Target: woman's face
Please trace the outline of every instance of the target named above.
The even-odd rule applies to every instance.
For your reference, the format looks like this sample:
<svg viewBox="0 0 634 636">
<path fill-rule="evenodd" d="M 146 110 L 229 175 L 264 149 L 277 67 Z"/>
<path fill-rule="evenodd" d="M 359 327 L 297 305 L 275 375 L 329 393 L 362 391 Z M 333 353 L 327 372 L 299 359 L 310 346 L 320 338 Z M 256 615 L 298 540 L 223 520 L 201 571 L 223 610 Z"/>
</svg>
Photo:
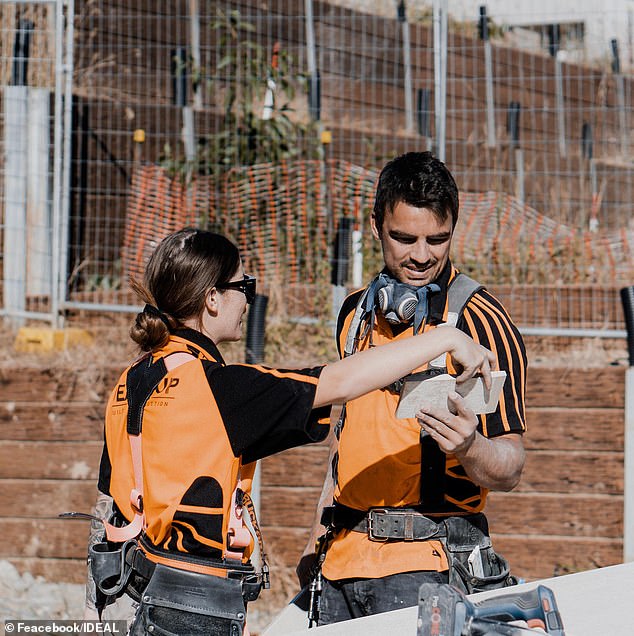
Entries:
<svg viewBox="0 0 634 636">
<path fill-rule="evenodd" d="M 218 308 L 218 321 L 216 325 L 216 336 L 214 339 L 215 343 L 224 342 L 237 341 L 241 339 L 242 335 L 242 320 L 246 311 L 247 302 L 245 293 L 239 289 L 236 288 L 216 289 Z M 244 271 L 241 264 L 234 276 L 227 282 L 240 281 L 244 278 Z"/>
</svg>

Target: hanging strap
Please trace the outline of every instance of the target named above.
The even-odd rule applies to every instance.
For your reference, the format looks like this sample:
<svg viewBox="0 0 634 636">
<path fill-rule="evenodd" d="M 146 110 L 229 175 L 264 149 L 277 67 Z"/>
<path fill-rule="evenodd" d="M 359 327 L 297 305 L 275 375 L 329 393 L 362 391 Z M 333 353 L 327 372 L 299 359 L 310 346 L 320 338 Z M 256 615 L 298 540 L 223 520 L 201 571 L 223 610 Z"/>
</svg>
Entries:
<svg viewBox="0 0 634 636">
<path fill-rule="evenodd" d="M 243 511 L 247 509 L 253 530 L 258 541 L 261 563 L 261 583 L 266 590 L 270 587 L 269 568 L 267 563 L 263 540 L 254 505 L 250 495 L 242 489 L 241 479 L 238 479 L 237 486 L 233 493 L 228 527 L 228 547 L 224 552 L 225 559 L 241 560 L 245 548 L 250 544 L 252 536 L 244 520 Z"/>
<path fill-rule="evenodd" d="M 146 525 L 143 504 L 143 478 L 141 436 L 143 410 L 147 401 L 167 372 L 164 360 L 160 359 L 153 364 L 150 354 L 129 369 L 126 380 L 126 397 L 128 404 L 127 424 L 126 428 L 130 445 L 135 483 L 130 493 L 130 503 L 135 516 L 127 526 L 117 527 L 105 520 L 104 524 L 107 540 L 114 542 L 124 542 L 138 536 Z"/>
<path fill-rule="evenodd" d="M 445 482 L 446 456 L 433 439 L 422 428 L 420 434 L 421 458 L 420 507 L 428 513 L 441 512 L 447 507 L 445 501 Z M 448 287 L 447 296 L 447 320 L 444 324 L 455 327 L 463 313 L 466 306 L 474 294 L 484 287 L 465 274 L 458 273 Z M 447 366 L 446 353 L 437 358 L 429 363 L 429 367 L 440 368 Z"/>
<path fill-rule="evenodd" d="M 245 494 L 241 487 L 242 483 L 240 477 L 238 477 L 237 485 L 232 495 L 229 513 L 229 518 L 227 536 L 227 547 L 224 552 L 224 557 L 229 559 L 238 560 L 242 559 L 244 549 L 250 544 L 251 539 L 251 535 L 245 524 L 243 517 L 243 503 Z"/>
<path fill-rule="evenodd" d="M 264 551 L 264 545 L 261 531 L 259 525 L 254 504 L 249 494 L 243 491 L 242 492 L 242 499 L 243 505 L 248 511 L 252 526 L 257 538 L 260 553 L 261 567 L 261 578 L 264 589 L 268 589 L 270 586 L 269 571 L 266 555 Z"/>
</svg>

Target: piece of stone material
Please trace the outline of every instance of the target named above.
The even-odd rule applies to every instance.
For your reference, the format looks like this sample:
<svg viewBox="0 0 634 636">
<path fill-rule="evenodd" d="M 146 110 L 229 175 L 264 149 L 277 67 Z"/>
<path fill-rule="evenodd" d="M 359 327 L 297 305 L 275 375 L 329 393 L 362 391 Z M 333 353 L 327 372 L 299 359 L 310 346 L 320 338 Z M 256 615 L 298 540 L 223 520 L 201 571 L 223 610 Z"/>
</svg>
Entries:
<svg viewBox="0 0 634 636">
<path fill-rule="evenodd" d="M 456 383 L 456 378 L 448 374 L 442 374 L 429 378 L 422 374 L 413 374 L 405 378 L 404 384 L 396 411 L 396 417 L 401 418 L 414 418 L 422 403 L 435 407 L 449 409 L 448 394 L 455 391 L 464 398 L 466 406 L 477 414 L 484 414 L 493 412 L 497 407 L 500 394 L 506 378 L 506 371 L 492 371 L 491 389 L 487 390 L 481 377 L 475 377 L 461 383 Z"/>
</svg>

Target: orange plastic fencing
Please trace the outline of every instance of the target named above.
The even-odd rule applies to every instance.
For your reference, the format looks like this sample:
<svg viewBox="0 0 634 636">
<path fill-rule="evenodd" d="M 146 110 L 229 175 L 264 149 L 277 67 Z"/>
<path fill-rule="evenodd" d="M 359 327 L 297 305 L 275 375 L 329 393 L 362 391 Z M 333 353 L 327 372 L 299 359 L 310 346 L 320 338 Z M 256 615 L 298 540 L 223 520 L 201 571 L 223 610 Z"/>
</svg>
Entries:
<svg viewBox="0 0 634 636">
<path fill-rule="evenodd" d="M 311 284 L 329 280 L 331 248 L 339 220 L 345 216 L 353 219 L 353 229 L 363 229 L 371 212 L 378 172 L 339 160 L 308 160 L 232 168 L 219 181 L 209 176 L 196 177 L 187 186 L 180 177 L 171 177 L 166 169 L 151 165 L 145 166 L 135 172 L 129 195 L 122 261 L 124 276 L 140 277 L 148 257 L 157 242 L 169 232 L 190 225 L 205 227 L 225 233 L 239 245 L 246 269 L 271 284 Z M 455 262 L 487 283 L 549 284 L 630 284 L 634 276 L 634 228 L 627 227 L 611 231 L 589 231 L 562 225 L 511 196 L 496 192 L 474 193 L 461 193 L 461 211 L 451 254 Z"/>
<path fill-rule="evenodd" d="M 200 226 L 200 221 L 196 214 L 197 206 L 208 201 L 210 191 L 200 187 L 205 183 L 196 181 L 187 189 L 180 180 L 171 178 L 165 170 L 157 166 L 149 165 L 134 173 L 128 200 L 124 238 L 122 249 L 122 269 L 125 282 L 132 276 L 141 282 L 144 269 L 149 257 L 160 240 L 170 233 L 187 226 Z"/>
<path fill-rule="evenodd" d="M 146 262 L 157 242 L 171 231 L 190 225 L 205 227 L 224 233 L 238 243 L 246 269 L 266 280 L 283 280 L 287 283 L 316 283 L 329 273 L 330 250 L 338 220 L 343 216 L 351 217 L 358 226 L 371 207 L 376 173 L 339 161 L 322 162 L 315 160 L 234 168 L 225 173 L 221 181 L 205 176 L 194 178 L 187 187 L 181 177 L 170 177 L 168 171 L 156 166 L 145 166 L 135 171 L 129 193 L 122 259 L 124 278 L 141 276 Z"/>
</svg>

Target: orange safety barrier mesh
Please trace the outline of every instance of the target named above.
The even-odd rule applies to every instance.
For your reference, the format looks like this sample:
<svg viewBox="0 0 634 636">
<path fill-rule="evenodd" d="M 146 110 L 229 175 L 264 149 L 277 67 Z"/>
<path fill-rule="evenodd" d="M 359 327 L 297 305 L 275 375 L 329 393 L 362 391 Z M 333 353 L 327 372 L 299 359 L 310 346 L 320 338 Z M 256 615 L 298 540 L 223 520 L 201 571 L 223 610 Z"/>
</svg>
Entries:
<svg viewBox="0 0 634 636">
<path fill-rule="evenodd" d="M 169 232 L 190 225 L 210 228 L 225 233 L 239 244 L 246 270 L 269 282 L 282 281 L 287 284 L 320 282 L 328 278 L 330 271 L 330 251 L 339 219 L 344 216 L 353 218 L 353 229 L 362 229 L 371 212 L 378 172 L 340 160 L 306 160 L 231 168 L 219 181 L 210 176 L 195 177 L 188 186 L 179 178 L 171 177 L 166 169 L 151 164 L 135 170 L 129 196 L 122 259 L 124 276 L 140 277 L 148 257 L 157 242 Z M 496 192 L 475 193 L 465 192 L 461 194 L 461 211 L 452 250 L 453 261 L 488 283 L 520 283 L 524 284 L 577 283 L 630 284 L 634 273 L 634 228 L 592 232 L 560 224 L 510 195 Z"/>
<path fill-rule="evenodd" d="M 170 177 L 168 171 L 157 166 L 143 166 L 135 171 L 129 193 L 122 259 L 124 281 L 130 276 L 140 277 L 153 248 L 159 240 L 171 231 L 190 225 L 210 228 L 224 233 L 237 243 L 242 253 L 245 268 L 261 278 L 276 279 L 291 283 L 314 283 L 321 279 L 329 266 L 330 248 L 338 220 L 343 216 L 351 217 L 358 224 L 371 207 L 374 190 L 375 173 L 341 161 L 324 162 L 314 160 L 265 164 L 229 169 L 220 182 L 209 176 L 196 177 L 187 187 L 179 177 Z"/>
<path fill-rule="evenodd" d="M 199 205 L 205 203 L 209 206 L 209 192 L 198 186 L 203 185 L 196 182 L 195 187 L 185 188 L 181 181 L 171 178 L 165 170 L 157 166 L 149 165 L 133 174 L 128 201 L 122 254 L 123 280 L 127 282 L 130 276 L 142 281 L 144 268 L 152 252 L 160 240 L 169 233 L 188 226 L 196 226 L 200 224 L 196 211 Z"/>
</svg>

